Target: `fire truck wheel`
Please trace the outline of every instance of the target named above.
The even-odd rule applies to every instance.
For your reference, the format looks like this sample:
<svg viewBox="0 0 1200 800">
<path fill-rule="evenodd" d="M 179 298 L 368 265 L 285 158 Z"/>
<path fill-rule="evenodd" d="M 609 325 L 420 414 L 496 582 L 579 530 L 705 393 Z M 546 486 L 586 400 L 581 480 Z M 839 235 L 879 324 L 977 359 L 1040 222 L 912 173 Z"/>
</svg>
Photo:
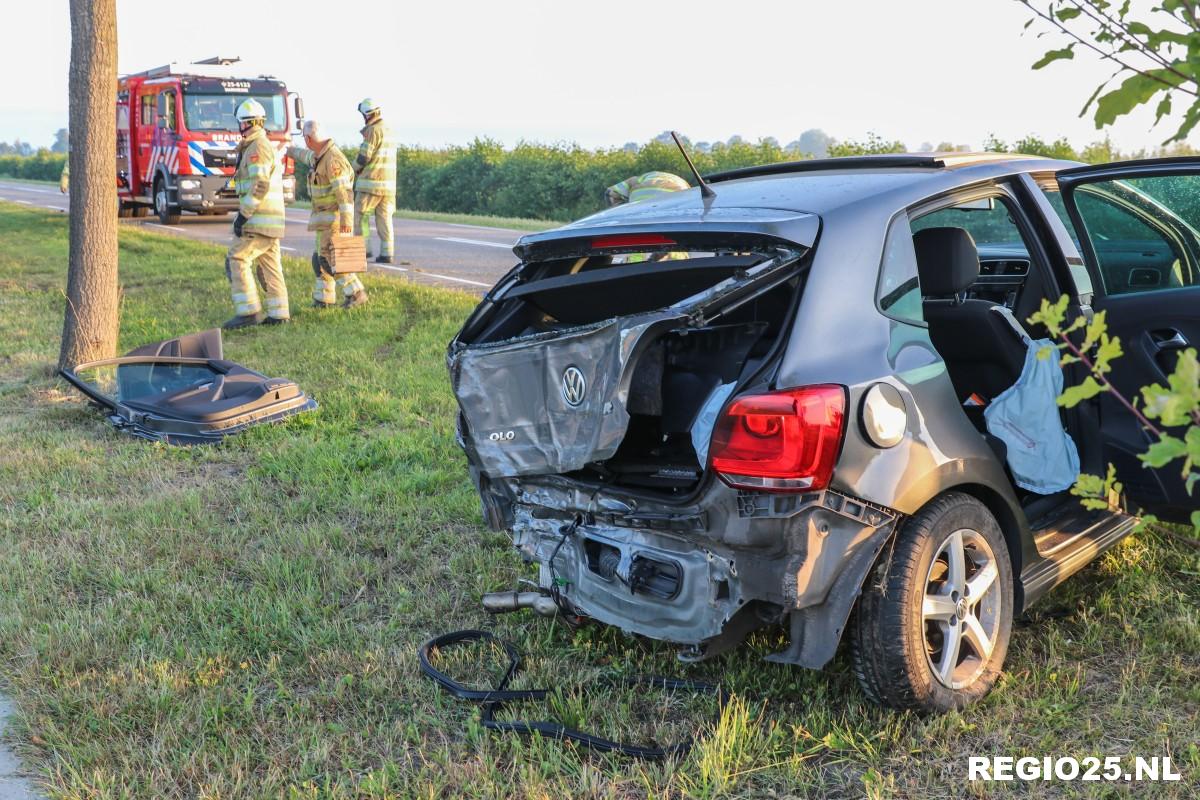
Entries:
<svg viewBox="0 0 1200 800">
<path fill-rule="evenodd" d="M 177 224 L 180 218 L 180 214 L 178 210 L 171 207 L 169 203 L 167 191 L 164 182 L 160 179 L 155 181 L 154 192 L 154 198 L 155 210 L 158 216 L 160 224 L 167 225 L 172 225 Z"/>
</svg>

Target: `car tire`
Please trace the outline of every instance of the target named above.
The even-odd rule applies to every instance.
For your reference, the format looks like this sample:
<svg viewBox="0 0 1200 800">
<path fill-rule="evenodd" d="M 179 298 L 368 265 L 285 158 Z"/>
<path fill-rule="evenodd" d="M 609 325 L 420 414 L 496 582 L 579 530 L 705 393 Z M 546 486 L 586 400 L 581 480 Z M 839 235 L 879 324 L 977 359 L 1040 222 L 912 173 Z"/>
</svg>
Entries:
<svg viewBox="0 0 1200 800">
<path fill-rule="evenodd" d="M 154 189 L 154 203 L 155 211 L 158 216 L 159 223 L 163 225 L 173 225 L 179 222 L 180 216 L 178 209 L 172 208 L 169 202 L 169 196 L 164 182 L 161 178 L 155 182 Z"/>
<path fill-rule="evenodd" d="M 954 491 L 937 498 L 904 523 L 890 549 L 885 549 L 868 577 L 857 606 L 851 640 L 854 671 L 863 690 L 872 701 L 889 707 L 932 713 L 960 709 L 986 696 L 1000 675 L 1011 634 L 1014 597 L 1012 567 L 1004 537 L 992 513 L 976 498 Z"/>
</svg>

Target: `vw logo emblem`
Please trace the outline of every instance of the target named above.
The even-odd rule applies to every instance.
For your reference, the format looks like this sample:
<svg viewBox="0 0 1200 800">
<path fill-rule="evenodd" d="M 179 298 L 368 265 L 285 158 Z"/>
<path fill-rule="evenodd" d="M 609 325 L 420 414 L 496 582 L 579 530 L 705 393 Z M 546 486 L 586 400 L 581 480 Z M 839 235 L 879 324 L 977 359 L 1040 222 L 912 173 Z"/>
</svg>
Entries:
<svg viewBox="0 0 1200 800">
<path fill-rule="evenodd" d="M 584 375 L 578 367 L 571 365 L 564 370 L 562 377 L 562 395 L 567 404 L 573 407 L 577 407 L 583 402 L 586 391 L 586 383 Z"/>
</svg>

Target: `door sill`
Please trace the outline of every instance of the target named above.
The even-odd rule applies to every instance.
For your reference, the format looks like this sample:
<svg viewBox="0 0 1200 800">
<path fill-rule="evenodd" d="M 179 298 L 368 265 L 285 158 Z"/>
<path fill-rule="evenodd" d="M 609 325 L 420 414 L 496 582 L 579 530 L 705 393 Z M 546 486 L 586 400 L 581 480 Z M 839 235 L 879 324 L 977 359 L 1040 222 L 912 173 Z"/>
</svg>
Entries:
<svg viewBox="0 0 1200 800">
<path fill-rule="evenodd" d="M 1137 521 L 1128 515 L 1106 511 L 1089 511 L 1081 508 L 1078 513 L 1055 521 L 1054 526 L 1035 531 L 1035 539 L 1040 559 L 1023 570 L 1021 578 L 1028 599 L 1027 604 L 1059 584 L 1088 564 L 1131 532 Z"/>
</svg>

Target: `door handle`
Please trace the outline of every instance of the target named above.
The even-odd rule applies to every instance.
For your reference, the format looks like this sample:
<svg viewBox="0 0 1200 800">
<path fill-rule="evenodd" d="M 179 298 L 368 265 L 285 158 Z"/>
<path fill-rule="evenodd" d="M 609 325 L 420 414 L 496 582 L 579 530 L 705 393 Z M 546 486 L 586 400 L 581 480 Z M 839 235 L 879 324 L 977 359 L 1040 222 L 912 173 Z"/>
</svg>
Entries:
<svg viewBox="0 0 1200 800">
<path fill-rule="evenodd" d="M 1168 329 L 1151 332 L 1151 337 L 1157 352 L 1185 349 L 1190 346 L 1189 342 L 1185 336 L 1177 330 L 1173 329 Z"/>
</svg>

